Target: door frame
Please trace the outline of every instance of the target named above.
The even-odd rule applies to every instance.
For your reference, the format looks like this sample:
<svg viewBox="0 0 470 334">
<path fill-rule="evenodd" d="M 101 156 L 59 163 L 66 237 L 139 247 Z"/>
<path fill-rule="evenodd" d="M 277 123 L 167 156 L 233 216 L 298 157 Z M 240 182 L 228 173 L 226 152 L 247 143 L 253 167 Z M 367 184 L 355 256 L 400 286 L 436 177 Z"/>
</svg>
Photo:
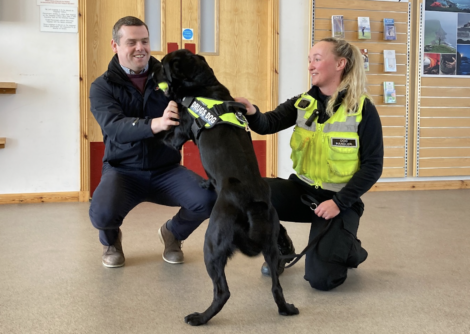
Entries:
<svg viewBox="0 0 470 334">
<path fill-rule="evenodd" d="M 90 105 L 88 97 L 91 82 L 89 82 L 87 72 L 87 65 L 89 61 L 87 57 L 89 46 L 87 42 L 87 15 L 85 15 L 87 6 L 94 6 L 101 0 L 79 0 L 79 68 L 80 90 L 79 96 L 80 104 L 80 181 L 79 202 L 87 202 L 90 198 L 90 142 L 88 138 L 89 128 L 89 115 Z M 279 0 L 267 0 L 269 12 L 268 43 L 268 58 L 266 62 L 268 69 L 268 92 L 271 92 L 267 102 L 268 110 L 273 110 L 278 104 L 278 86 L 279 44 Z M 277 134 L 267 136 L 266 144 L 266 175 L 270 177 L 277 177 L 277 165 L 278 153 Z M 136 0 L 141 2 L 142 13 L 141 17 L 145 17 L 144 12 L 144 8 L 145 0 Z M 161 0 L 163 8 L 167 0 Z"/>
</svg>

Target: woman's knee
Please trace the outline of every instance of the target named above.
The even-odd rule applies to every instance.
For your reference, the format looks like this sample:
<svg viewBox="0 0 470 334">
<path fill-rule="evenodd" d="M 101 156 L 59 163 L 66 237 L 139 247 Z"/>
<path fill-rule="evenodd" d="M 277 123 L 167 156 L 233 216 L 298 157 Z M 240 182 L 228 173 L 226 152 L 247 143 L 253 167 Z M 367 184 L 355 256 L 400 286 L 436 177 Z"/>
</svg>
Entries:
<svg viewBox="0 0 470 334">
<path fill-rule="evenodd" d="M 337 287 L 342 284 L 343 284 L 346 279 L 346 276 L 342 277 L 322 277 L 316 276 L 308 278 L 306 274 L 305 276 L 305 280 L 307 280 L 312 288 L 322 291 L 329 291 Z"/>
<path fill-rule="evenodd" d="M 347 277 L 347 266 L 343 264 L 322 260 L 324 259 L 319 258 L 318 254 L 313 254 L 309 253 L 306 258 L 304 279 L 308 281 L 311 287 L 317 290 L 324 291 L 329 291 L 344 283 Z"/>
</svg>

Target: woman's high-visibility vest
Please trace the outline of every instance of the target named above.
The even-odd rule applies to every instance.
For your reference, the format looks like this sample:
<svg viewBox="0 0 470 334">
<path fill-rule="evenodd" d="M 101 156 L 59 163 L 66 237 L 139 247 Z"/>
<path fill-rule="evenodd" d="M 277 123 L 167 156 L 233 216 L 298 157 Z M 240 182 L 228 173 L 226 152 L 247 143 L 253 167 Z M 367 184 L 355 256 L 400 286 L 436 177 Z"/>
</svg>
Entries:
<svg viewBox="0 0 470 334">
<path fill-rule="evenodd" d="M 311 185 L 336 192 L 342 189 L 360 167 L 359 154 L 359 143 L 358 126 L 362 119 L 362 108 L 366 97 L 362 96 L 356 113 L 348 114 L 343 104 L 324 124 L 318 124 L 315 114 L 317 107 L 317 100 L 305 93 L 294 104 L 298 108 L 296 125 L 290 142 L 292 150 L 291 157 L 297 176 L 305 182 Z"/>
</svg>

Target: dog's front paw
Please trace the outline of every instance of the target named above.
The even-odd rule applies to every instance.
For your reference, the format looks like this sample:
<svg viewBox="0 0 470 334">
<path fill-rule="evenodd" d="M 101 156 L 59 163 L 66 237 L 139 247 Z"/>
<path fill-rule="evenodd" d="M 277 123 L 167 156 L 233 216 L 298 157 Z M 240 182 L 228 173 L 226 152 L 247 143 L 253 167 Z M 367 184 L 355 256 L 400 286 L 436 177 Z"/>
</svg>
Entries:
<svg viewBox="0 0 470 334">
<path fill-rule="evenodd" d="M 184 319 L 186 323 L 192 326 L 197 326 L 205 324 L 208 321 L 204 321 L 203 315 L 199 313 L 195 312 L 185 317 Z"/>
<path fill-rule="evenodd" d="M 290 304 L 286 303 L 284 307 L 280 308 L 279 309 L 279 314 L 284 316 L 288 316 L 295 315 L 299 314 L 299 310 L 292 304 Z"/>
</svg>

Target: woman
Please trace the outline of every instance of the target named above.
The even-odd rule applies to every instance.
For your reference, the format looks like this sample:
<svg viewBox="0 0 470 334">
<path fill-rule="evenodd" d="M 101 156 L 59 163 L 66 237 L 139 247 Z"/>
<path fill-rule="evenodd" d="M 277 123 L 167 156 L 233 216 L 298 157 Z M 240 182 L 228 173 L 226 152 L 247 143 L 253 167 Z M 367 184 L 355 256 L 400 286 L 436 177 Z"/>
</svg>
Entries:
<svg viewBox="0 0 470 334">
<path fill-rule="evenodd" d="M 310 248 L 306 253 L 305 278 L 314 289 L 328 291 L 340 285 L 346 280 L 348 268 L 355 268 L 366 259 L 367 253 L 356 236 L 364 206 L 360 197 L 374 185 L 381 175 L 383 166 L 383 138 L 379 115 L 366 90 L 366 77 L 361 53 L 358 48 L 343 40 L 328 37 L 315 44 L 311 49 L 308 56 L 312 87 L 308 92 L 288 100 L 272 111 L 263 114 L 245 98 L 235 98 L 246 106 L 250 129 L 261 134 L 272 134 L 295 125 L 291 140 L 293 167 L 296 172 L 287 179 L 266 179 L 272 189 L 272 200 L 281 221 L 311 222 L 309 240 L 313 240 L 317 235 L 325 233 L 315 247 Z M 281 254 L 293 253 L 293 246 L 285 230 L 281 228 L 279 243 Z M 314 211 L 301 201 L 305 197 L 321 202 Z M 269 268 L 263 263 L 262 273 L 270 275 Z M 279 271 L 282 272 L 286 261 L 281 259 Z M 323 231 L 331 219 L 327 232 Z"/>
</svg>

